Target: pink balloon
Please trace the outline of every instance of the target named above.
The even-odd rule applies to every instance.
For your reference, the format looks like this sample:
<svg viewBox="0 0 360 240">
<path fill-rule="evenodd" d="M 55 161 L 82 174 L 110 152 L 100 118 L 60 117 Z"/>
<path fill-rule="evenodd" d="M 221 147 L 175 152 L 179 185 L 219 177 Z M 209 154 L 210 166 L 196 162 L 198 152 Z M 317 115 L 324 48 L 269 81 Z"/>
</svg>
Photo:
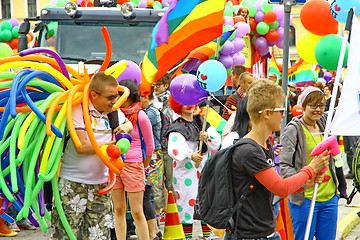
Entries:
<svg viewBox="0 0 360 240">
<path fill-rule="evenodd" d="M 138 4 L 138 8 L 146 8 L 147 4 L 148 1 L 146 0 L 141 0 Z"/>
<path fill-rule="evenodd" d="M 284 18 L 284 6 L 282 5 L 277 5 L 274 7 L 274 11 L 276 14 L 278 22 L 279 20 L 283 20 Z"/>
<path fill-rule="evenodd" d="M 269 53 L 269 49 L 270 48 L 266 47 L 262 49 L 258 49 L 258 53 L 263 56 L 267 55 L 268 51 Z"/>
<path fill-rule="evenodd" d="M 173 0 L 162 0 L 162 3 L 163 7 L 168 7 L 175 1 Z"/>
<path fill-rule="evenodd" d="M 245 46 L 245 43 L 243 39 L 242 38 L 238 38 L 236 37 L 232 40 L 234 47 L 234 52 L 238 52 L 242 50 Z"/>
<path fill-rule="evenodd" d="M 226 41 L 223 45 L 221 51 L 220 49 L 220 53 L 224 55 L 228 55 L 234 52 L 234 44 L 230 41 Z"/>
<path fill-rule="evenodd" d="M 282 38 L 280 41 L 279 39 L 276 43 L 276 46 L 282 49 L 283 47 L 283 42 L 284 42 Z"/>
<path fill-rule="evenodd" d="M 262 11 L 262 5 L 264 1 L 265 0 L 257 0 L 255 3 L 255 5 L 257 9 L 257 11 Z"/>
<path fill-rule="evenodd" d="M 249 33 L 250 32 L 250 28 L 248 24 L 244 22 L 238 22 L 233 26 L 236 27 L 237 27 L 236 32 L 236 37 L 242 37 Z"/>
<path fill-rule="evenodd" d="M 132 80 L 136 82 L 139 85 L 141 81 L 141 71 L 138 65 L 135 63 L 131 61 L 128 61 L 128 64 L 124 71 L 116 78 L 118 82 L 119 82 L 126 79 L 128 80 Z"/>
<path fill-rule="evenodd" d="M 238 52 L 233 54 L 232 53 L 233 62 L 233 66 L 240 65 L 244 65 L 245 63 L 245 57 L 242 53 Z"/>
<path fill-rule="evenodd" d="M 229 25 L 233 26 L 234 25 L 234 21 L 232 17 L 228 16 L 225 16 L 224 19 L 224 25 Z"/>
</svg>

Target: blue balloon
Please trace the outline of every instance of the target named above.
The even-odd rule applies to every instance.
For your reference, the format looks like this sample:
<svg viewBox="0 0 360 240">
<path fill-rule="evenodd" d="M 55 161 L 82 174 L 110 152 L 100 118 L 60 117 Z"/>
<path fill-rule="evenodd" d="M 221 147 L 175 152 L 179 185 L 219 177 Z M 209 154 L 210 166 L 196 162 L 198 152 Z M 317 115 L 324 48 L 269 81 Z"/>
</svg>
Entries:
<svg viewBox="0 0 360 240">
<path fill-rule="evenodd" d="M 216 60 L 207 60 L 200 65 L 196 74 L 197 80 L 201 88 L 209 92 L 213 92 L 217 91 L 223 87 L 226 81 L 227 75 L 226 69 L 222 63 Z"/>
<path fill-rule="evenodd" d="M 355 15 L 358 16 L 360 15 L 360 1 L 358 0 L 334 0 L 331 5 L 331 13 L 335 20 L 341 23 L 346 23 L 349 10 L 352 8 L 356 9 L 355 10 Z"/>
</svg>

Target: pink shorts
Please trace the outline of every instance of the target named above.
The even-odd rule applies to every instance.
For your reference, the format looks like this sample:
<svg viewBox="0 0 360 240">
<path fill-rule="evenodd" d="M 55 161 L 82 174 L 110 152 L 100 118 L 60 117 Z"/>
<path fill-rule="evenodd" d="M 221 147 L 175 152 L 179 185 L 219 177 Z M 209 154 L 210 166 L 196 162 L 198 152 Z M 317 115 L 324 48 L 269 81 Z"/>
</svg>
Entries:
<svg viewBox="0 0 360 240">
<path fill-rule="evenodd" d="M 119 189 L 123 188 L 127 192 L 140 192 L 145 190 L 145 173 L 144 166 L 142 162 L 126 162 L 125 161 L 123 170 L 121 170 L 119 175 L 116 175 L 116 182 L 113 188 L 114 189 Z"/>
</svg>

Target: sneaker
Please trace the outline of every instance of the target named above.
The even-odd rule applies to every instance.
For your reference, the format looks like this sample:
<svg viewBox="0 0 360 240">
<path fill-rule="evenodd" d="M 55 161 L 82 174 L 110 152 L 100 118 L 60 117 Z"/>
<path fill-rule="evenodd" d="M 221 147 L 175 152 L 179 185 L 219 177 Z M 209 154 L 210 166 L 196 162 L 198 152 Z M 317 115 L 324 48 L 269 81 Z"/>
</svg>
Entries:
<svg viewBox="0 0 360 240">
<path fill-rule="evenodd" d="M 16 232 L 20 232 L 20 228 L 18 226 L 15 221 L 12 223 L 7 222 L 8 228 L 12 231 Z"/>
<path fill-rule="evenodd" d="M 166 218 L 166 212 L 164 211 L 163 210 L 160 214 L 160 221 L 159 219 L 160 224 L 165 224 Z"/>
<path fill-rule="evenodd" d="M 14 231 L 10 231 L 9 233 L 0 233 L 0 236 L 7 237 L 13 237 L 17 235 L 18 233 Z"/>
<path fill-rule="evenodd" d="M 20 229 L 27 230 L 36 230 L 36 227 L 31 224 L 28 220 L 24 219 L 23 219 L 19 221 L 18 220 L 17 225 L 18 225 Z"/>
</svg>

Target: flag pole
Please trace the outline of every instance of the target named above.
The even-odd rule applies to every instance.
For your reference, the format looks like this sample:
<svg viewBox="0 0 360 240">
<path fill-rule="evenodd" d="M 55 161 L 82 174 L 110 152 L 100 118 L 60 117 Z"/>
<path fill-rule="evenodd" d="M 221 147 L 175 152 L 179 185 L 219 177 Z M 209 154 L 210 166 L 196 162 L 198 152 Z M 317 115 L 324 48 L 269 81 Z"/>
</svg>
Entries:
<svg viewBox="0 0 360 240">
<path fill-rule="evenodd" d="M 330 132 L 330 126 L 331 122 L 334 112 L 336 97 L 337 99 L 338 88 L 342 72 L 341 72 L 345 54 L 346 49 L 346 45 L 348 40 L 351 29 L 352 21 L 354 10 L 351 8 L 349 11 L 346 24 L 340 52 L 334 84 L 333 90 L 331 98 L 330 103 L 324 134 L 324 139 L 326 139 Z M 309 212 L 306 228 L 304 240 L 308 240 L 310 232 L 312 221 L 313 214 L 315 206 L 316 198 L 319 185 L 318 183 L 315 183 L 310 207 Z"/>
<path fill-rule="evenodd" d="M 205 132 L 206 128 L 206 122 L 209 110 L 209 107 L 211 99 L 211 96 L 210 93 L 206 101 L 206 108 L 204 117 L 203 121 L 202 130 L 200 131 Z M 199 151 L 201 154 L 203 143 L 204 142 L 202 139 L 199 144 Z M 200 163 L 196 163 L 196 167 L 197 169 L 200 165 Z"/>
</svg>

